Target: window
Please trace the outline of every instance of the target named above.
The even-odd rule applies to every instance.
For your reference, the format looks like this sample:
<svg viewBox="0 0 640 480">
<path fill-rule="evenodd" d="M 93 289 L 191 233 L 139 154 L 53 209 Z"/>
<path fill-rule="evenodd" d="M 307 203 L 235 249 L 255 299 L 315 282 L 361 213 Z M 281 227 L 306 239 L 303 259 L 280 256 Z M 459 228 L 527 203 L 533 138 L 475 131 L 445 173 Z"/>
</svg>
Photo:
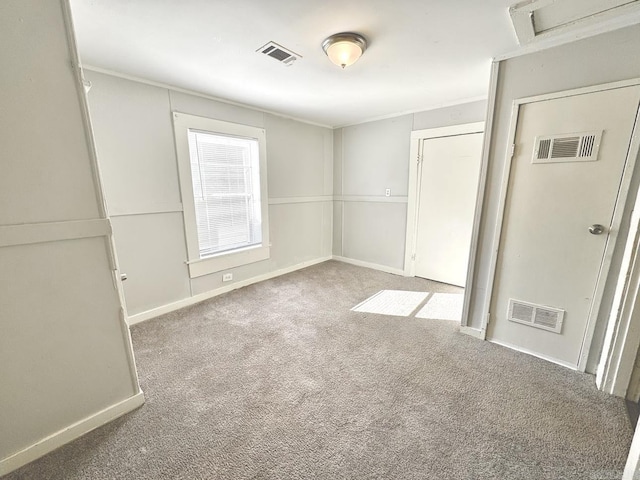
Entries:
<svg viewBox="0 0 640 480">
<path fill-rule="evenodd" d="M 262 129 L 174 112 L 174 123 L 187 243 L 189 271 L 192 278 L 269 258 L 268 225 L 266 195 L 266 174 L 265 133 Z"/>
</svg>

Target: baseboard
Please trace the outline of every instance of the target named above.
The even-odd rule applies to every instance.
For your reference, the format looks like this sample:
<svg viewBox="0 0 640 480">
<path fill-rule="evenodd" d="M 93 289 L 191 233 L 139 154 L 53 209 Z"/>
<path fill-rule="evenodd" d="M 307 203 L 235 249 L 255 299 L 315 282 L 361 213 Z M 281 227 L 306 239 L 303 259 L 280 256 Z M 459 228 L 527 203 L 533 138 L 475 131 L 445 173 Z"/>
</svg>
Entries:
<svg viewBox="0 0 640 480">
<path fill-rule="evenodd" d="M 527 354 L 558 365 L 574 370 L 578 371 L 577 364 L 573 364 L 544 355 L 530 350 L 513 345 L 506 342 L 498 341 L 494 339 L 487 339 L 492 343 L 523 353 Z"/>
<path fill-rule="evenodd" d="M 481 340 L 485 340 L 486 338 L 486 331 L 484 330 L 474 328 L 466 326 L 461 326 L 460 328 L 460 332 L 464 334 L 468 335 Z"/>
<path fill-rule="evenodd" d="M 0 476 L 7 474 L 78 438 L 87 433 L 110 422 L 121 416 L 134 410 L 144 404 L 144 394 L 140 391 L 139 393 L 59 431 L 16 453 L 0 461 Z"/>
<path fill-rule="evenodd" d="M 377 264 L 354 259 L 341 256 L 335 256 L 335 255 L 331 258 L 334 260 L 353 265 L 372 269 L 380 271 L 397 275 L 404 276 L 404 270 Z"/>
<path fill-rule="evenodd" d="M 219 295 L 250 285 L 273 278 L 324 262 L 332 259 L 331 255 L 304 262 L 288 267 L 270 272 L 244 280 L 216 289 L 206 292 L 156 308 L 133 315 L 129 317 L 127 322 L 129 326 L 190 306 L 212 298 Z"/>
</svg>

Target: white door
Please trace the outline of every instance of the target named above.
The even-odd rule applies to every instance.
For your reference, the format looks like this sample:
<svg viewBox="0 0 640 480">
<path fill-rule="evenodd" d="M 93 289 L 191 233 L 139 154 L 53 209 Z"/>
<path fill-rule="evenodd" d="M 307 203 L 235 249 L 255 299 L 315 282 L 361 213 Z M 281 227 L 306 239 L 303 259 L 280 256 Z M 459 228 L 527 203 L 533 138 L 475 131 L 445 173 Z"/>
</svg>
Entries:
<svg viewBox="0 0 640 480">
<path fill-rule="evenodd" d="M 465 286 L 482 152 L 483 133 L 468 134 L 424 139 L 422 145 L 422 159 L 419 180 L 417 222 L 415 254 L 415 275 L 421 277 L 458 286 Z"/>
<path fill-rule="evenodd" d="M 608 263 L 605 254 L 640 97 L 640 87 L 629 87 L 525 104 L 519 109 L 515 140 L 515 152 L 512 160 L 490 312 L 489 339 L 571 367 L 578 367 L 584 352 L 583 341 L 589 341 L 586 328 L 596 316 L 604 280 Z"/>
</svg>

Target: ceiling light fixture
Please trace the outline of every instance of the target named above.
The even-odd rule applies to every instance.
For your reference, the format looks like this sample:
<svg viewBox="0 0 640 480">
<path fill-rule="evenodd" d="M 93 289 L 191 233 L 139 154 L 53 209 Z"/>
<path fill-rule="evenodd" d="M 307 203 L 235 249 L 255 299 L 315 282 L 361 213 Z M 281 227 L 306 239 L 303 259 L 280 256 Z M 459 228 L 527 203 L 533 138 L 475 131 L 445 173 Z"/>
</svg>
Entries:
<svg viewBox="0 0 640 480">
<path fill-rule="evenodd" d="M 366 39 L 360 34 L 349 32 L 343 32 L 331 36 L 325 39 L 322 44 L 322 48 L 329 58 L 333 63 L 344 68 L 351 65 L 357 61 L 366 49 L 367 45 Z"/>
</svg>

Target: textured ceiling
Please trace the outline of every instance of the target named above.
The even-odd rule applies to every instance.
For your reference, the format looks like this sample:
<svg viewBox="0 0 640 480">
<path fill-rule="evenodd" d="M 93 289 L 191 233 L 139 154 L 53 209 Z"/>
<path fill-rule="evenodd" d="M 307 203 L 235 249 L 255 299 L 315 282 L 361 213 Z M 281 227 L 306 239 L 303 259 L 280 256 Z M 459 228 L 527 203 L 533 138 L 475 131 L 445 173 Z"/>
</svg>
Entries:
<svg viewBox="0 0 640 480">
<path fill-rule="evenodd" d="M 391 115 L 422 110 L 487 97 L 491 57 L 517 49 L 517 44 L 507 9 L 514 0 L 306 0 L 302 1 L 268 0 L 71 0 L 80 54 L 85 64 L 180 87 L 289 116 L 331 126 L 340 126 Z M 369 40 L 369 48 L 356 64 L 344 70 L 332 64 L 321 49 L 323 38 L 342 31 L 357 31 Z M 301 59 L 289 67 L 255 51 L 269 41 L 274 41 L 301 55 Z"/>
</svg>

